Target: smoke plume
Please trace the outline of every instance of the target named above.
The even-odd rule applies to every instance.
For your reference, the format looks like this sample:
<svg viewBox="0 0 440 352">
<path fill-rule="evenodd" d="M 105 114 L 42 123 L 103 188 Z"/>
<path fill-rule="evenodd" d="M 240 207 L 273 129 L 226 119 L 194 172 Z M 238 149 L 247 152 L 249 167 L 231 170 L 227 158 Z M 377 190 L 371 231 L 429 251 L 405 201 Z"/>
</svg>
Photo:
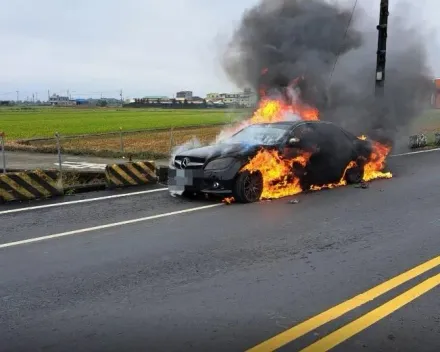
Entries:
<svg viewBox="0 0 440 352">
<path fill-rule="evenodd" d="M 259 4 L 245 13 L 228 46 L 223 59 L 224 69 L 232 81 L 241 88 L 250 87 L 258 91 L 263 88 L 268 94 L 278 94 L 295 79 L 299 78 L 298 85 L 302 101 L 319 109 L 323 120 L 333 121 L 355 133 L 363 133 L 389 141 L 395 140 L 399 132 L 407 126 L 428 104 L 432 78 L 425 53 L 423 34 L 420 29 L 403 20 L 408 13 L 390 13 L 388 31 L 385 96 L 381 101 L 374 94 L 378 14 L 372 18 L 358 8 L 353 12 L 353 5 L 345 7 L 323 0 L 262 0 Z M 409 12 L 411 8 L 406 4 L 400 8 Z"/>
</svg>

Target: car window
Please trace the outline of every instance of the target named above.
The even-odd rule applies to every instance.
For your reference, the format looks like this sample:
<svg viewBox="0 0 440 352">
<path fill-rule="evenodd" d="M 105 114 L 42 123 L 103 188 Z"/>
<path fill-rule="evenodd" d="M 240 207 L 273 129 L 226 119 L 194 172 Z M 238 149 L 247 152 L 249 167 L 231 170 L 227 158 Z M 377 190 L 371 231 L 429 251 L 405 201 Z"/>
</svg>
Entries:
<svg viewBox="0 0 440 352">
<path fill-rule="evenodd" d="M 350 139 L 349 135 L 342 130 L 342 129 L 335 125 L 328 123 L 321 123 L 316 125 L 316 129 L 319 134 L 325 139 L 329 141 L 332 140 L 336 141 L 339 140 L 346 139 Z"/>
<path fill-rule="evenodd" d="M 259 144 L 274 145 L 278 143 L 285 138 L 287 131 L 287 127 L 283 126 L 279 126 L 267 124 L 268 125 L 252 125 L 245 128 L 238 132 L 234 135 L 226 140 L 222 141 L 222 143 L 236 143 Z"/>
<path fill-rule="evenodd" d="M 304 123 L 295 128 L 292 133 L 292 137 L 298 138 L 300 140 L 298 144 L 299 147 L 306 150 L 311 149 L 315 149 L 313 148 L 319 147 L 320 139 L 318 134 L 316 130 L 316 126 L 311 123 Z"/>
<path fill-rule="evenodd" d="M 300 125 L 294 129 L 291 136 L 297 138 L 301 139 L 307 135 L 309 135 L 315 131 L 315 126 L 314 126 L 311 124 L 305 123 Z"/>
</svg>

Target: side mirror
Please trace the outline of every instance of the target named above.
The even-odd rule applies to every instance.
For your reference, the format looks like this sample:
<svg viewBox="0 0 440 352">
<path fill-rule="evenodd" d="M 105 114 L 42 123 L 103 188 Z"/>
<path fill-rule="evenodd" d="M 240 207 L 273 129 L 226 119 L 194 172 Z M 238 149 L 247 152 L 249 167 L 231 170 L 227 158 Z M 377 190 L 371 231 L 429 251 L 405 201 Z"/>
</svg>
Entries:
<svg viewBox="0 0 440 352">
<path fill-rule="evenodd" d="M 300 139 L 298 138 L 292 137 L 294 138 L 290 138 L 288 142 L 289 145 L 295 145 L 299 143 L 300 141 Z"/>
</svg>

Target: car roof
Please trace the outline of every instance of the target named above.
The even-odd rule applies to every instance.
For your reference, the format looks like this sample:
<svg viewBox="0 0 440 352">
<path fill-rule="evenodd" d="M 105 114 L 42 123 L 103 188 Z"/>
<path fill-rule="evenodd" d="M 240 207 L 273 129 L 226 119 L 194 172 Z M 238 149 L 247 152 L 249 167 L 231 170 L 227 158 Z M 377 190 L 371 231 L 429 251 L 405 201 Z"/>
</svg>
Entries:
<svg viewBox="0 0 440 352">
<path fill-rule="evenodd" d="M 263 125 L 261 126 L 268 125 L 277 125 L 281 127 L 294 127 L 303 124 L 307 123 L 320 124 L 333 124 L 333 123 L 329 121 L 315 120 L 298 120 L 294 121 L 288 121 L 261 123 L 253 124 L 256 125 Z"/>
</svg>

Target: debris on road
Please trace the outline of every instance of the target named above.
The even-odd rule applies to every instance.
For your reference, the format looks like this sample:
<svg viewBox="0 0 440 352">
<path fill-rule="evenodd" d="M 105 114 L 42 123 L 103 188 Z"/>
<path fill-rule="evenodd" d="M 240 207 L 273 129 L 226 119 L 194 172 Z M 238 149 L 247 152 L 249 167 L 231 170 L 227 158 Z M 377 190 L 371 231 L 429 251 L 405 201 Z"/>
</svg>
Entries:
<svg viewBox="0 0 440 352">
<path fill-rule="evenodd" d="M 223 199 L 223 203 L 227 204 L 228 205 L 232 204 L 235 200 L 234 197 L 228 197 Z"/>
<path fill-rule="evenodd" d="M 299 202 L 299 200 L 297 199 L 293 199 L 295 200 L 291 200 L 290 199 L 289 204 L 298 204 Z"/>
<path fill-rule="evenodd" d="M 369 184 L 368 183 L 363 181 L 364 182 L 358 183 L 360 184 L 355 185 L 355 188 L 360 188 L 365 189 L 369 188 Z"/>
</svg>

